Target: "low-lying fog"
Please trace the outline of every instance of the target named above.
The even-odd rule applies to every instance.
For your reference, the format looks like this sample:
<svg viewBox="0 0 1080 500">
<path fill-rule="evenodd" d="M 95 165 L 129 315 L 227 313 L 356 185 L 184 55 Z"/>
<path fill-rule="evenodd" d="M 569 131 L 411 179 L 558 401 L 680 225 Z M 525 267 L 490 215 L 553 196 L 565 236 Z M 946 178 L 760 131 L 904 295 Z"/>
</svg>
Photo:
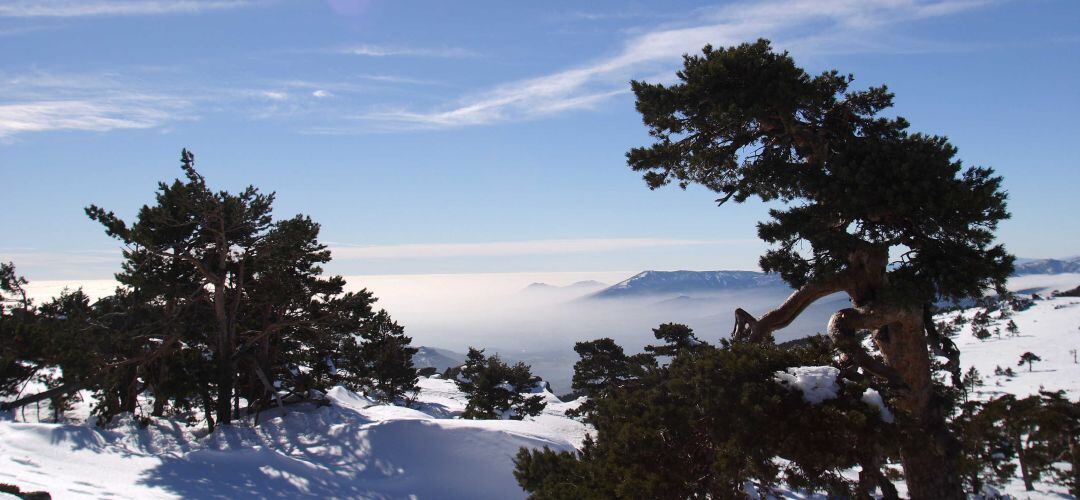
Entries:
<svg viewBox="0 0 1080 500">
<path fill-rule="evenodd" d="M 624 299 L 591 299 L 587 296 L 603 288 L 597 284 L 568 286 L 586 280 L 611 285 L 630 277 L 636 272 L 575 272 L 421 275 L 364 275 L 347 277 L 350 289 L 370 288 L 380 300 L 377 305 L 387 309 L 413 339 L 414 345 L 432 346 L 462 353 L 470 346 L 486 348 L 488 353 L 499 352 L 505 359 L 526 361 L 559 392 L 568 392 L 576 355 L 572 349 L 574 342 L 610 336 L 632 354 L 655 340 L 650 330 L 661 323 L 676 322 L 690 325 L 701 339 L 714 342 L 731 334 L 734 308 L 741 307 L 758 316 L 781 303 L 789 291 L 779 286 L 717 294 L 684 296 L 667 295 Z M 848 304 L 846 297 L 838 294 L 819 301 L 776 337 L 780 342 L 824 330 L 829 315 Z M 81 288 L 93 298 L 111 293 L 117 284 L 112 280 L 85 280 L 81 281 L 33 281 L 27 290 L 38 303 L 58 294 L 64 287 Z M 1018 276 L 1010 280 L 1010 289 L 1028 292 L 1070 288 L 1080 281 L 1080 274 Z M 528 287 L 537 281 L 553 287 Z"/>
<path fill-rule="evenodd" d="M 581 281 L 594 280 L 610 285 L 634 275 L 629 273 L 567 273 L 540 275 L 518 274 L 416 276 L 362 276 L 349 278 L 351 284 L 362 284 L 375 292 L 384 306 L 404 325 L 416 344 L 443 348 L 462 353 L 470 346 L 483 347 L 508 359 L 526 361 L 559 392 L 569 392 L 573 364 L 578 359 L 572 348 L 576 341 L 612 337 L 630 353 L 639 352 L 645 345 L 656 342 L 651 329 L 662 323 L 683 323 L 693 328 L 699 338 L 713 342 L 730 335 L 734 320 L 733 311 L 739 306 L 758 316 L 781 303 L 791 290 L 777 287 L 734 291 L 720 294 L 660 295 L 639 298 L 597 299 L 588 296 L 604 287 L 568 286 Z M 848 304 L 845 296 L 837 295 L 819 301 L 790 326 L 777 334 L 777 341 L 783 341 L 824 331 L 829 315 Z M 542 282 L 556 287 L 527 287 L 532 282 Z"/>
<path fill-rule="evenodd" d="M 767 288 L 710 295 L 695 294 L 691 296 L 661 295 L 644 298 L 612 299 L 589 299 L 589 295 L 603 288 L 596 283 L 568 286 L 583 281 L 593 281 L 611 285 L 630 277 L 636 272 L 575 272 L 571 273 L 513 273 L 422 275 L 366 275 L 346 277 L 350 289 L 369 288 L 379 299 L 377 306 L 387 309 L 413 339 L 413 344 L 441 348 L 463 353 L 471 346 L 487 349 L 488 353 L 497 352 L 507 359 L 526 361 L 559 392 L 569 392 L 573 365 L 577 358 L 571 347 L 578 341 L 611 336 L 631 354 L 654 340 L 651 329 L 662 323 L 675 322 L 690 325 L 701 339 L 713 342 L 731 333 L 734 309 L 741 306 L 757 316 L 778 304 L 786 297 L 787 289 Z M 828 315 L 847 304 L 842 296 L 822 300 L 788 328 L 778 333 L 777 340 L 781 341 L 824 330 Z M 91 280 L 82 282 L 44 281 L 30 283 L 30 294 L 39 302 L 57 294 L 65 287 L 81 287 L 94 298 L 113 292 L 116 283 L 111 280 Z M 527 287 L 539 281 L 553 287 Z"/>
</svg>

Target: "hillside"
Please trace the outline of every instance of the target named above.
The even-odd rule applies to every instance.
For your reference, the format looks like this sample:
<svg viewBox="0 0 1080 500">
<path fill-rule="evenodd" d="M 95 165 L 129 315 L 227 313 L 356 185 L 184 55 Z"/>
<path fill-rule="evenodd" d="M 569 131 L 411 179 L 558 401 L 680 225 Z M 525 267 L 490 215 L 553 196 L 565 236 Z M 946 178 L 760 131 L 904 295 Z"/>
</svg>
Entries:
<svg viewBox="0 0 1080 500">
<path fill-rule="evenodd" d="M 983 377 L 986 385 L 975 391 L 985 398 L 1008 393 L 1023 396 L 1034 394 L 1041 390 L 1066 390 L 1074 400 L 1080 395 L 1080 367 L 1071 351 L 1080 349 L 1080 297 L 1058 297 L 1035 302 L 1031 309 L 1014 314 L 1012 319 L 1019 328 L 1019 336 L 1010 336 L 1005 330 L 1005 320 L 994 319 L 989 330 L 1001 329 L 1001 336 L 995 335 L 984 341 L 973 337 L 971 322 L 963 326 L 955 341 L 961 352 L 961 364 L 963 371 L 974 366 Z M 1044 360 L 1035 364 L 1030 372 L 1026 366 L 1017 366 L 1020 355 L 1032 351 Z M 970 320 L 975 310 L 942 314 L 941 319 L 951 321 L 960 313 Z M 1016 373 L 1013 377 L 993 375 L 996 367 L 1011 368 Z"/>
<path fill-rule="evenodd" d="M 263 413 L 258 427 L 249 419 L 207 437 L 199 427 L 189 427 L 176 420 L 154 419 L 144 428 L 128 417 L 104 429 L 83 422 L 88 406 L 80 405 L 65 423 L 38 422 L 38 414 L 46 418 L 48 407 L 30 408 L 0 416 L 0 483 L 14 483 L 26 490 L 46 490 L 56 498 L 331 497 L 391 498 L 523 498 L 512 474 L 512 458 L 519 447 L 550 447 L 567 451 L 580 446 L 588 427 L 565 416 L 565 411 L 578 403 L 563 403 L 545 391 L 548 407 L 541 416 L 524 421 L 474 421 L 455 418 L 464 409 L 465 399 L 451 381 L 425 377 L 412 407 L 379 404 L 339 387 L 328 392 L 329 406 L 306 404 L 290 407 L 284 416 L 276 408 Z M 975 366 L 986 381 L 977 394 L 985 399 L 1006 392 L 1023 395 L 1042 390 L 1065 390 L 1075 399 L 1080 393 L 1080 368 L 1069 351 L 1080 348 L 1080 298 L 1055 297 L 1036 301 L 1031 308 L 1013 314 L 1021 334 L 978 341 L 966 325 L 955 338 L 962 351 L 962 368 Z M 1039 482 L 1036 492 L 1026 493 L 1018 478 L 1004 490 L 1018 498 L 1062 498 L 1062 488 Z M 1020 354 L 1031 350 L 1043 358 L 1031 372 L 1016 366 Z M 961 313 L 970 319 L 973 310 L 940 315 L 940 320 L 951 321 Z M 1013 376 L 993 375 L 996 366 L 1013 367 Z M 787 498 L 808 498 L 796 491 Z M 1003 327 L 1004 321 L 995 319 L 995 326 Z"/>
</svg>

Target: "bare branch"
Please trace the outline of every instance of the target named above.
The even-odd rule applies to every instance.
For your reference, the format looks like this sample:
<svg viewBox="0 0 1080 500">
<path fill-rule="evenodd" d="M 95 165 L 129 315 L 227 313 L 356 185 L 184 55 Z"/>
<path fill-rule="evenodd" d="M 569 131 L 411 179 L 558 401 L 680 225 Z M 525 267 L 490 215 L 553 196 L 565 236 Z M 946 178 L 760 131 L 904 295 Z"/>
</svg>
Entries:
<svg viewBox="0 0 1080 500">
<path fill-rule="evenodd" d="M 735 311 L 736 321 L 732 334 L 733 341 L 743 340 L 753 343 L 763 342 L 771 338 L 773 332 L 789 325 L 808 307 L 816 301 L 828 295 L 847 290 L 847 275 L 837 275 L 828 279 L 809 283 L 794 292 L 778 307 L 768 312 L 759 319 L 755 319 L 752 315 L 740 308 Z"/>
</svg>

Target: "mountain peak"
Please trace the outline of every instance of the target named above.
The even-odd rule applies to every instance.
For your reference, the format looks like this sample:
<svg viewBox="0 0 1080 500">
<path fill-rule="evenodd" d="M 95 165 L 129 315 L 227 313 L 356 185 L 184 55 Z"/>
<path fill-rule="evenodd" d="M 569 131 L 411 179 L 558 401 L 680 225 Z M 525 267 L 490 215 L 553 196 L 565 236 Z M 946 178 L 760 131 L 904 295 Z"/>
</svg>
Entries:
<svg viewBox="0 0 1080 500">
<path fill-rule="evenodd" d="M 689 271 L 685 270 L 669 271 L 646 270 L 591 296 L 593 298 L 617 298 L 635 296 L 660 295 L 684 295 L 691 292 L 713 292 L 769 286 L 783 286 L 783 282 L 775 275 L 752 271 L 729 270 L 707 271 Z"/>
</svg>

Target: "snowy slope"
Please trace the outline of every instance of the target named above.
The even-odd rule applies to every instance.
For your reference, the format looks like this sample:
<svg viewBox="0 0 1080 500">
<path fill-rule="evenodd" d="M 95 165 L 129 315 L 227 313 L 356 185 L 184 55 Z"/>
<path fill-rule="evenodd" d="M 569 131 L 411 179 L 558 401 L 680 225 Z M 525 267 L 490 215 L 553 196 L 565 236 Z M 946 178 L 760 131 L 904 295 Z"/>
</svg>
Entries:
<svg viewBox="0 0 1080 500">
<path fill-rule="evenodd" d="M 23 423 L 0 420 L 0 482 L 13 483 L 25 490 L 46 490 L 56 498 L 239 498 L 243 497 L 458 498 L 517 498 L 525 496 L 512 476 L 512 458 L 520 447 L 548 447 L 568 451 L 579 445 L 586 431 L 583 425 L 562 416 L 568 404 L 556 403 L 532 421 L 479 421 L 444 418 L 464 409 L 464 400 L 449 381 L 423 378 L 417 409 L 379 404 L 339 387 L 329 392 L 331 406 L 296 406 L 282 417 L 277 409 L 256 428 L 247 421 L 205 437 L 176 422 L 160 419 L 142 429 L 129 418 L 106 430 L 82 424 Z"/>
<path fill-rule="evenodd" d="M 411 407 L 380 404 L 338 387 L 329 392 L 330 406 L 298 405 L 283 416 L 278 409 L 265 412 L 258 428 L 246 421 L 208 436 L 173 420 L 157 419 L 143 429 L 128 418 L 105 430 L 79 421 L 87 415 L 88 403 L 78 404 L 70 423 L 39 423 L 35 408 L 0 416 L 0 483 L 13 483 L 26 490 L 46 490 L 58 498 L 218 498 L 255 497 L 286 498 L 321 497 L 381 498 L 520 498 L 524 496 L 514 480 L 512 458 L 520 447 L 550 447 L 566 451 L 580 446 L 588 428 L 564 414 L 578 403 L 562 403 L 549 392 L 542 392 L 549 404 L 543 414 L 525 421 L 478 421 L 457 419 L 467 402 L 453 382 L 435 377 L 420 379 L 420 391 Z M 1030 309 L 1012 313 L 1021 335 L 1011 338 L 1004 330 L 1005 320 L 994 320 L 1003 335 L 983 341 L 974 338 L 969 323 L 954 338 L 961 349 L 963 370 L 975 365 L 986 382 L 978 396 L 988 398 L 1006 391 L 1023 396 L 1042 390 L 1067 390 L 1073 400 L 1080 395 L 1080 364 L 1075 364 L 1069 350 L 1080 349 L 1080 298 L 1058 297 L 1036 301 Z M 1075 287 L 1078 275 L 1014 278 L 1012 288 L 1038 288 L 1045 298 L 1050 290 Z M 1039 483 L 1035 492 L 1027 493 L 1018 479 L 1003 490 L 1017 498 L 1062 498 L 1062 488 Z M 1044 359 L 1030 372 L 1016 365 L 1021 353 L 1031 351 Z M 943 314 L 939 319 L 950 321 L 959 313 L 970 319 L 975 310 Z M 1013 377 L 993 375 L 996 366 L 1013 368 Z M 785 498 L 808 498 L 798 492 L 786 492 Z"/>
<path fill-rule="evenodd" d="M 1080 364 L 1075 363 L 1070 350 L 1080 350 L 1080 297 L 1058 297 L 1037 301 L 1031 309 L 1013 314 L 1012 319 L 1019 328 L 1019 336 L 1010 336 L 1005 330 L 1006 320 L 998 320 L 995 313 L 990 313 L 994 320 L 989 329 L 1001 328 L 1002 335 L 982 341 L 974 337 L 970 321 L 961 330 L 955 341 L 961 352 L 961 365 L 964 372 L 973 365 L 984 379 L 985 385 L 977 391 L 986 397 L 993 397 L 1005 393 L 1011 393 L 1021 397 L 1036 393 L 1040 390 L 1066 390 L 1074 400 L 1080 395 Z M 1020 355 L 1030 351 L 1044 360 L 1034 364 L 1031 373 L 1026 365 L 1022 367 L 1017 365 Z M 997 366 L 1013 369 L 1015 377 L 995 376 L 994 371 Z M 941 317 L 950 321 L 958 314 L 963 314 L 970 320 L 975 310 L 969 310 L 963 313 L 950 313 Z"/>
</svg>

